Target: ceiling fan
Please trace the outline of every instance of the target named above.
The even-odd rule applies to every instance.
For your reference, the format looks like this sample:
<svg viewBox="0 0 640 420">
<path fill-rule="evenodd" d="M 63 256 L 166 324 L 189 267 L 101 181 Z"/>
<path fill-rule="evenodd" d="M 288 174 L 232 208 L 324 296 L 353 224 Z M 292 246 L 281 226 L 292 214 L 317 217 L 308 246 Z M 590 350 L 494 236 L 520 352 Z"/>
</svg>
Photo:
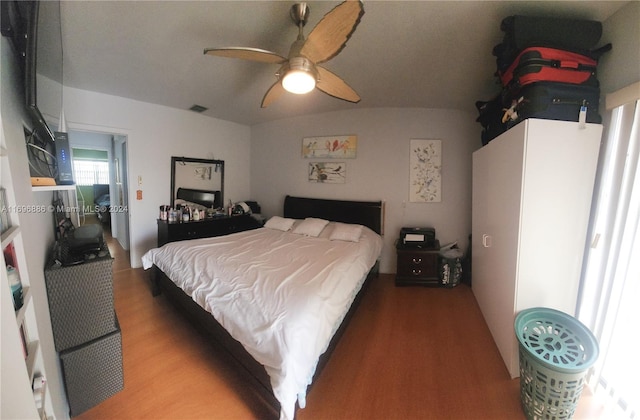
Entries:
<svg viewBox="0 0 640 420">
<path fill-rule="evenodd" d="M 360 101 L 359 95 L 337 75 L 318 64 L 325 62 L 334 57 L 343 49 L 359 23 L 364 13 L 363 5 L 360 0 L 347 0 L 337 6 L 325 15 L 305 39 L 302 29 L 308 20 L 309 8 L 306 3 L 296 3 L 291 7 L 290 14 L 293 21 L 299 29 L 298 37 L 291 47 L 287 58 L 273 52 L 255 48 L 232 47 L 220 48 L 206 48 L 203 54 L 232 58 L 236 58 L 281 65 L 276 74 L 277 79 L 264 96 L 260 107 L 265 108 L 280 96 L 285 90 L 297 94 L 308 93 L 316 87 L 321 91 L 336 98 L 355 103 Z"/>
</svg>

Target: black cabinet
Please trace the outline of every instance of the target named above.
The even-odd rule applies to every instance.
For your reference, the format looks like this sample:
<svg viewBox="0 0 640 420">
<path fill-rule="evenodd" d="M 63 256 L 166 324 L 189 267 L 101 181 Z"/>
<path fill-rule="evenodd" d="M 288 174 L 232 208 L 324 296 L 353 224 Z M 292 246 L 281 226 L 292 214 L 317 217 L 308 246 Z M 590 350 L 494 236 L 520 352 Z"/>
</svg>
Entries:
<svg viewBox="0 0 640 420">
<path fill-rule="evenodd" d="M 262 226 L 261 223 L 249 215 L 239 215 L 237 216 L 226 216 L 196 221 L 182 222 L 169 222 L 162 220 L 158 220 L 158 247 L 170 242 L 192 239 L 219 236 L 258 228 Z"/>
</svg>

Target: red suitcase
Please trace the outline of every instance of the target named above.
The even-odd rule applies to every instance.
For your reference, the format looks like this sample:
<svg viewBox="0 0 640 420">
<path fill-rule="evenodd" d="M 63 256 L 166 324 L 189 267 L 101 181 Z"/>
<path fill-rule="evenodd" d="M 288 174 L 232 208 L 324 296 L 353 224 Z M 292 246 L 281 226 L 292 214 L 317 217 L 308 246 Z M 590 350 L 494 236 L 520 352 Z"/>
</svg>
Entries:
<svg viewBox="0 0 640 420">
<path fill-rule="evenodd" d="M 580 85 L 599 86 L 597 78 L 596 69 L 598 62 L 593 58 L 577 53 L 559 49 L 543 47 L 530 47 L 521 51 L 509 67 L 504 71 L 498 70 L 497 74 L 503 85 L 511 90 L 517 90 L 526 85 L 538 82 L 556 82 Z"/>
</svg>

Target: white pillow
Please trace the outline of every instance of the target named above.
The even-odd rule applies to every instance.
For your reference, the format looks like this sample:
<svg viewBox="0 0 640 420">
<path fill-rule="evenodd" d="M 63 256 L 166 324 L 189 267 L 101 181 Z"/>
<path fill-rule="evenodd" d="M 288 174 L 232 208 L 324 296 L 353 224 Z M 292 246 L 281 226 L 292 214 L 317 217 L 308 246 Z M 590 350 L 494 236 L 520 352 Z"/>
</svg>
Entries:
<svg viewBox="0 0 640 420">
<path fill-rule="evenodd" d="M 362 226 L 360 225 L 352 224 L 336 223 L 332 232 L 329 238 L 331 240 L 337 240 L 355 242 L 359 242 L 360 237 L 362 233 Z"/>
<path fill-rule="evenodd" d="M 273 216 L 265 223 L 264 227 L 277 230 L 286 231 L 290 230 L 294 223 L 296 219 L 285 218 L 278 216 Z"/>
<path fill-rule="evenodd" d="M 325 226 L 329 223 L 327 220 L 315 218 L 306 218 L 295 227 L 292 233 L 299 234 L 307 236 L 316 237 L 320 235 Z"/>
</svg>

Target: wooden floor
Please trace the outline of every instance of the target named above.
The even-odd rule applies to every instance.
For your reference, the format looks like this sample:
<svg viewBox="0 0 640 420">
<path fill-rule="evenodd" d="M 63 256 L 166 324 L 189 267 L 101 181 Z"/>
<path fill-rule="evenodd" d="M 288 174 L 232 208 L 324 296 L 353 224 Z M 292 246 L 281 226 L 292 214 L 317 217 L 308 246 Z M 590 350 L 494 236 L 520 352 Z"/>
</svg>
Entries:
<svg viewBox="0 0 640 420">
<path fill-rule="evenodd" d="M 481 315 L 470 288 L 464 284 L 452 289 L 410 287 L 394 288 L 392 275 L 382 275 L 374 280 L 327 366 L 308 394 L 306 409 L 298 410 L 297 419 L 523 419 L 519 393 L 519 380 L 511 380 Z M 113 241 L 109 241 L 114 263 L 115 306 L 122 330 L 125 386 L 124 390 L 76 418 L 81 419 L 265 419 L 268 413 L 255 397 L 244 389 L 236 374 L 225 366 L 224 360 L 181 316 L 163 296 L 152 298 L 146 271 L 129 268 L 127 254 Z M 579 412 L 575 418 L 592 418 Z"/>
</svg>

